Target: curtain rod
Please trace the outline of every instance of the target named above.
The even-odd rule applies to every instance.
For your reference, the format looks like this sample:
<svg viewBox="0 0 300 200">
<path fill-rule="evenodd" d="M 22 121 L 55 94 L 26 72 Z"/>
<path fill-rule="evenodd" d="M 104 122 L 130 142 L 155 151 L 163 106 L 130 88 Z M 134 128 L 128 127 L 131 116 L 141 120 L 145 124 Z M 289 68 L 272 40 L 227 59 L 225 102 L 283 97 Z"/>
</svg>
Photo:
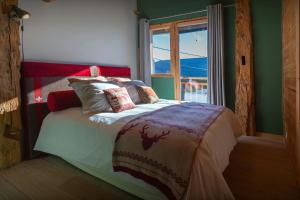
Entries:
<svg viewBox="0 0 300 200">
<path fill-rule="evenodd" d="M 196 11 L 185 13 L 174 15 L 163 17 L 156 18 L 150 19 L 149 18 L 150 23 L 151 21 L 155 21 L 164 19 L 168 19 L 171 18 L 184 16 L 194 14 L 205 12 L 207 12 L 207 9 L 202 10 Z M 228 4 L 230 5 L 225 5 L 223 6 L 224 8 L 235 7 L 235 4 Z"/>
</svg>

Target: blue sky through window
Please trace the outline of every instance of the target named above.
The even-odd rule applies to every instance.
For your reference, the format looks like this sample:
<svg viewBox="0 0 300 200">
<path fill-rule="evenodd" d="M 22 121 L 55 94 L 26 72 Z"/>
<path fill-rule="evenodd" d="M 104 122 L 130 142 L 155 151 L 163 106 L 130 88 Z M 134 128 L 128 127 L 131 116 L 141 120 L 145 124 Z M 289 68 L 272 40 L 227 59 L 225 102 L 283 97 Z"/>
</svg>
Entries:
<svg viewBox="0 0 300 200">
<path fill-rule="evenodd" d="M 199 31 L 184 33 L 180 33 L 179 37 L 180 51 L 180 59 L 191 58 L 207 57 L 207 30 L 203 30 Z"/>
<path fill-rule="evenodd" d="M 184 27 L 180 28 L 179 35 L 179 53 L 180 55 L 181 73 L 182 76 L 187 76 L 192 75 L 195 77 L 203 77 L 207 76 L 207 31 L 206 27 L 194 30 L 193 27 Z M 170 60 L 171 56 L 170 53 L 170 32 L 159 31 L 158 32 L 154 32 L 152 40 L 153 50 L 154 73 L 170 73 L 171 69 Z"/>
<path fill-rule="evenodd" d="M 199 31 L 184 33 L 180 33 L 180 57 L 181 59 L 188 58 L 192 58 L 207 57 L 207 30 L 203 30 Z M 162 33 L 160 34 L 154 34 L 153 37 L 153 56 L 155 60 L 169 60 L 170 58 L 170 34 L 168 33 Z"/>
</svg>

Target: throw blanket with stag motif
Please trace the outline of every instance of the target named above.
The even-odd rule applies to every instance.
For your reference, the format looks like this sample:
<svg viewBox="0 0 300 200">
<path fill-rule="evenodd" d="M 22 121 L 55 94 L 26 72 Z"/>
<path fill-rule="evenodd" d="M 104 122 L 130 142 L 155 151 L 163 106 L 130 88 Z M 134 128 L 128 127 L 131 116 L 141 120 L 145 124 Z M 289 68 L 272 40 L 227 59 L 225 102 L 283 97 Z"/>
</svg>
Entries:
<svg viewBox="0 0 300 200">
<path fill-rule="evenodd" d="M 170 199 L 181 199 L 187 189 L 194 159 L 196 151 L 201 142 L 204 135 L 207 130 L 223 111 L 224 107 L 206 104 L 194 103 L 184 103 L 176 105 L 168 106 L 140 116 L 127 123 L 119 132 L 115 141 L 113 156 L 113 165 L 114 171 L 121 171 L 130 174 L 135 177 L 141 179 L 157 188 Z"/>
</svg>

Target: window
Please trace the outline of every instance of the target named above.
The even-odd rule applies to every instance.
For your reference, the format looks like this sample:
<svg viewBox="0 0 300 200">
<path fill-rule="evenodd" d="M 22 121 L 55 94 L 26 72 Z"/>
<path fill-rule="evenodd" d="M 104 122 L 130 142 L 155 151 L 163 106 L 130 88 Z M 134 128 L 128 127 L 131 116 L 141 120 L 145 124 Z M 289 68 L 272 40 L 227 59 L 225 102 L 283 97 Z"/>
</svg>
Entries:
<svg viewBox="0 0 300 200">
<path fill-rule="evenodd" d="M 207 83 L 208 71 L 207 44 L 207 18 L 202 17 L 196 19 L 179 21 L 171 23 L 152 25 L 151 30 L 152 41 L 151 45 L 152 59 L 152 77 L 174 77 L 175 98 L 178 100 L 192 101 L 206 103 L 207 101 L 207 91 L 208 81 Z"/>
<path fill-rule="evenodd" d="M 171 74 L 171 61 L 170 42 L 170 34 L 168 30 L 157 30 L 152 32 L 152 73 L 155 74 Z"/>
<path fill-rule="evenodd" d="M 207 86 L 208 68 L 207 45 L 207 24 L 205 23 L 203 24 L 198 24 L 186 25 L 179 27 L 179 46 L 180 74 L 180 78 L 181 100 L 199 102 L 203 103 L 207 103 Z"/>
</svg>

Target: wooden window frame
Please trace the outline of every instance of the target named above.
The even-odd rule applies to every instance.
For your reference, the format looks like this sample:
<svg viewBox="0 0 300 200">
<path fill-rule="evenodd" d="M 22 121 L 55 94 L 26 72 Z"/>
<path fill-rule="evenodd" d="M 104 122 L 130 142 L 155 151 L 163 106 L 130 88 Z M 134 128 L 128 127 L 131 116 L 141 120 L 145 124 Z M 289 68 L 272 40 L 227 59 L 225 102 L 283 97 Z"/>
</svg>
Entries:
<svg viewBox="0 0 300 200">
<path fill-rule="evenodd" d="M 170 54 L 171 58 L 170 63 L 171 66 L 170 67 L 171 72 L 169 73 L 152 73 L 153 71 L 153 63 L 151 63 L 151 77 L 158 77 L 163 78 L 161 77 L 166 77 L 170 78 L 173 77 L 174 72 L 174 68 L 172 67 L 173 63 L 172 56 L 172 27 L 172 23 L 164 23 L 162 24 L 158 24 L 150 25 L 150 32 L 151 38 L 153 33 L 153 32 L 159 30 L 168 30 L 170 34 L 170 50 L 171 48 Z M 152 54 L 151 52 L 151 56 L 152 57 Z M 153 59 L 151 58 L 151 60 Z M 151 50 L 152 52 L 152 49 Z"/>
<path fill-rule="evenodd" d="M 152 36 L 153 31 L 165 29 L 165 30 L 168 29 L 170 33 L 170 50 L 171 61 L 170 59 L 171 67 L 171 73 L 165 74 L 160 74 L 156 73 L 152 74 L 152 69 L 153 65 L 151 63 L 151 77 L 168 78 L 174 78 L 174 91 L 176 101 L 181 99 L 180 93 L 181 95 L 180 86 L 180 77 L 179 46 L 179 28 L 182 27 L 192 25 L 200 24 L 204 24 L 208 22 L 208 20 L 207 16 L 203 16 L 205 17 L 201 17 L 190 19 L 180 20 L 172 22 L 158 24 L 150 25 L 150 32 L 151 36 Z"/>
</svg>

